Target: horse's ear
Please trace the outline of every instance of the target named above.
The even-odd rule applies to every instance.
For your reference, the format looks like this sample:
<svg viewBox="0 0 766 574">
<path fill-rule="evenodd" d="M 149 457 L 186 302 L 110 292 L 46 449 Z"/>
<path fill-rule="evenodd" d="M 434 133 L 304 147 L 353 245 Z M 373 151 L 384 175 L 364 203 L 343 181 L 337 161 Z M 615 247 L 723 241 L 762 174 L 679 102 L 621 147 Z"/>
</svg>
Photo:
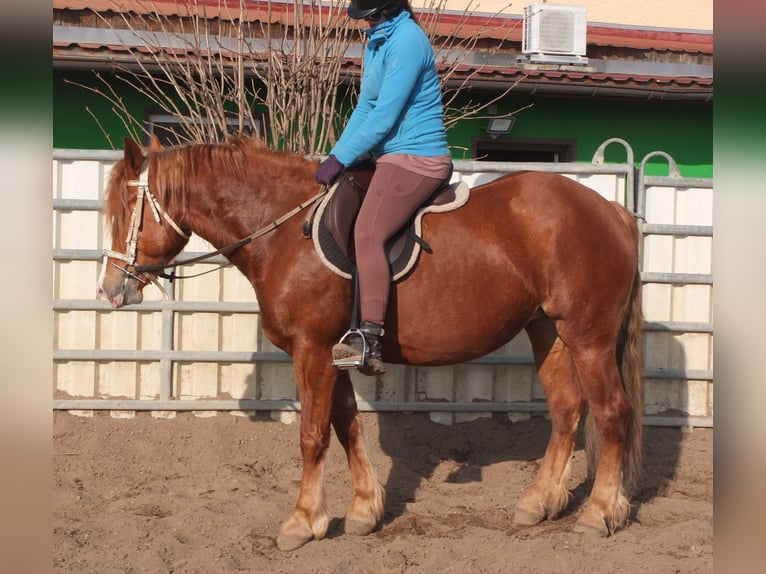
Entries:
<svg viewBox="0 0 766 574">
<path fill-rule="evenodd" d="M 143 149 L 131 138 L 124 138 L 124 158 L 128 166 L 136 173 L 140 172 L 144 159 Z"/>
<path fill-rule="evenodd" d="M 156 135 L 157 134 L 152 133 L 150 136 L 150 144 L 148 148 L 150 150 L 159 150 L 163 147 L 159 139 Z"/>
</svg>

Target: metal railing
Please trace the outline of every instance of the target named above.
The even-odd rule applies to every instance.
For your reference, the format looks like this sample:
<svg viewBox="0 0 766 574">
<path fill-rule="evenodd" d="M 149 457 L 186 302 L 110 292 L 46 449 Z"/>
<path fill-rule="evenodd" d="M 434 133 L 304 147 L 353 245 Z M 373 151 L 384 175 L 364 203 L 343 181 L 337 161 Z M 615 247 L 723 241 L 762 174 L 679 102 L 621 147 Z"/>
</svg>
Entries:
<svg viewBox="0 0 766 574">
<path fill-rule="evenodd" d="M 169 301 L 146 301 L 141 306 L 141 312 L 162 313 L 161 348 L 156 350 L 53 349 L 53 360 L 58 362 L 79 361 L 107 362 L 112 361 L 159 362 L 160 391 L 158 399 L 55 399 L 52 408 L 61 410 L 202 411 L 216 410 L 229 411 L 245 410 L 294 411 L 301 409 L 298 400 L 246 399 L 180 399 L 173 396 L 173 363 L 185 362 L 246 363 L 288 363 L 292 359 L 282 351 L 252 352 L 179 350 L 173 347 L 176 313 L 200 312 L 258 314 L 259 308 L 257 302 L 175 301 L 175 285 L 165 279 L 164 286 L 170 296 Z M 667 177 L 651 177 L 643 174 L 648 155 L 642 163 L 636 190 L 632 153 L 626 142 L 615 138 L 604 143 L 595 154 L 592 164 L 573 163 L 567 164 L 534 163 L 514 164 L 491 162 L 455 161 L 456 175 L 480 173 L 495 174 L 530 169 L 583 176 L 610 174 L 623 180 L 625 206 L 643 215 L 646 187 L 652 185 L 712 187 L 711 180 L 680 178 L 670 157 L 671 175 Z M 393 401 L 358 401 L 361 411 L 434 412 L 489 412 L 546 413 L 548 408 L 544 401 L 450 402 L 406 401 L 409 366 L 396 366 L 396 388 Z M 642 233 L 682 236 L 712 236 L 712 226 L 654 225 L 642 221 Z M 645 331 L 668 331 L 676 333 L 713 333 L 713 323 L 654 321 L 645 323 Z M 56 299 L 52 305 L 55 313 L 83 310 L 107 313 L 112 311 L 107 302 L 94 299 Z M 712 276 L 674 273 L 641 273 L 644 283 L 713 284 Z M 669 369 L 646 369 L 645 376 L 656 379 L 713 380 L 713 370 Z M 712 427 L 712 417 L 678 416 L 646 416 L 646 424 L 659 426 Z M 93 160 L 111 162 L 122 156 L 119 152 L 95 152 L 84 150 L 54 150 L 54 161 Z M 53 261 L 101 261 L 101 249 L 53 249 Z M 57 199 L 53 201 L 54 212 L 81 211 L 98 211 L 102 201 L 93 199 Z M 533 357 L 492 354 L 468 363 L 483 365 L 534 365 Z M 625 164 L 603 164 L 604 149 L 613 142 L 625 145 L 628 157 Z M 199 252 L 184 252 L 177 259 L 183 261 L 198 256 Z M 219 256 L 208 261 L 219 264 L 226 260 Z"/>
</svg>

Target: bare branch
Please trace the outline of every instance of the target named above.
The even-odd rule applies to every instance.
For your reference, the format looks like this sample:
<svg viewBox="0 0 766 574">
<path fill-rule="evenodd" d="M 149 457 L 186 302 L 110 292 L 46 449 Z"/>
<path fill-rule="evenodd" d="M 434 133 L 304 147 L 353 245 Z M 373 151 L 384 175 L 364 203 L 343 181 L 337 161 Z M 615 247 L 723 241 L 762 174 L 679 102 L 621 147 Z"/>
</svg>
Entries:
<svg viewBox="0 0 766 574">
<path fill-rule="evenodd" d="M 325 153 L 334 143 L 346 120 L 339 102 L 356 98 L 363 45 L 359 25 L 346 16 L 347 0 L 294 0 L 286 2 L 211 2 L 200 0 L 176 0 L 170 11 L 166 1 L 137 0 L 141 10 L 122 13 L 119 29 L 104 15 L 98 14 L 104 23 L 125 38 L 123 44 L 133 47 L 130 61 L 116 61 L 114 77 L 149 100 L 177 123 L 177 141 L 221 141 L 231 132 L 244 133 L 258 125 L 258 109 L 268 112 L 269 145 L 302 154 L 319 155 Z M 474 99 L 467 98 L 495 55 L 500 55 L 512 30 L 502 15 L 505 8 L 486 18 L 486 26 L 474 30 L 476 18 L 470 19 L 478 7 L 478 0 L 471 0 L 461 14 L 449 13 L 449 33 L 444 33 L 445 0 L 430 0 L 418 19 L 434 45 L 444 96 L 445 122 L 448 129 L 468 117 L 478 118 L 487 107 L 500 102 L 517 83 Z M 132 118 L 113 87 L 102 79 L 103 88 L 85 87 L 107 98 L 131 134 L 147 131 L 142 118 Z M 261 125 L 261 135 L 266 137 L 265 126 Z"/>
</svg>

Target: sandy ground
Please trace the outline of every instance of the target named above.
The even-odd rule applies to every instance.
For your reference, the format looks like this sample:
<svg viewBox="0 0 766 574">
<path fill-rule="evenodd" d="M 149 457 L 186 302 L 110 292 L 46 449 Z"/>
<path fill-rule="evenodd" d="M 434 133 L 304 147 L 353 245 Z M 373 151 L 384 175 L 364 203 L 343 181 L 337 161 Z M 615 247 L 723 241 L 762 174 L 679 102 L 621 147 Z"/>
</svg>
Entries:
<svg viewBox="0 0 766 574">
<path fill-rule="evenodd" d="M 578 509 L 587 493 L 584 451 L 578 447 L 573 458 L 573 502 L 563 517 L 529 529 L 511 524 L 513 506 L 534 475 L 547 442 L 549 423 L 543 418 L 512 424 L 503 416 L 449 426 L 435 424 L 424 414 L 364 414 L 369 453 L 388 494 L 384 524 L 366 538 L 343 534 L 341 520 L 350 498 L 350 481 L 343 452 L 336 440 L 331 446 L 325 477 L 331 525 L 327 537 L 288 554 L 275 548 L 279 525 L 295 504 L 301 468 L 297 424 L 283 424 L 262 416 L 251 418 L 226 414 L 206 418 L 187 413 L 163 420 L 141 412 L 131 419 L 116 419 L 103 412 L 89 418 L 59 412 L 54 414 L 53 563 L 55 572 L 99 573 L 166 572 L 200 573 L 223 572 L 378 573 L 421 572 L 521 573 L 606 572 L 692 573 L 713 571 L 713 431 L 699 428 L 688 434 L 669 428 L 647 428 L 645 435 L 644 471 L 629 526 L 608 539 L 595 539 L 572 532 Z"/>
</svg>

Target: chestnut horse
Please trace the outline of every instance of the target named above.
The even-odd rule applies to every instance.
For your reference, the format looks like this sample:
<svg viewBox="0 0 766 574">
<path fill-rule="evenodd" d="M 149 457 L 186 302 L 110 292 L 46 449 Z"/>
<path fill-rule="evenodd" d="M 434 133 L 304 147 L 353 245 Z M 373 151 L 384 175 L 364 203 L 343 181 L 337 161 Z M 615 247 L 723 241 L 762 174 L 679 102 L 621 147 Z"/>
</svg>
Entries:
<svg viewBox="0 0 766 574">
<path fill-rule="evenodd" d="M 540 382 L 546 396 L 553 431 L 535 480 L 515 506 L 514 522 L 530 526 L 558 515 L 568 504 L 567 476 L 579 421 L 588 406 L 587 442 L 593 475 L 592 491 L 577 520 L 576 530 L 608 535 L 626 524 L 630 508 L 627 495 L 640 467 L 642 416 L 640 277 L 637 262 L 638 230 L 628 211 L 563 175 L 520 171 L 474 188 L 467 204 L 454 212 L 425 216 L 421 227 L 433 254 L 421 254 L 417 268 L 392 286 L 383 347 L 385 362 L 424 366 L 462 363 L 493 352 L 524 329 L 530 338 Z M 300 448 L 304 464 L 296 507 L 280 528 L 278 547 L 291 550 L 326 534 L 328 523 L 322 475 L 332 426 L 348 457 L 354 496 L 345 516 L 345 532 L 370 534 L 384 514 L 384 493 L 363 445 L 361 423 L 349 374 L 331 366 L 331 348 L 350 325 L 351 283 L 327 269 L 302 233 L 303 216 L 289 217 L 320 191 L 312 176 L 317 164 L 290 154 L 268 150 L 263 144 L 242 137 L 223 144 L 193 144 L 174 148 L 142 150 L 134 141 L 126 140 L 123 158 L 113 167 L 105 201 L 113 240 L 98 289 L 114 308 L 141 302 L 144 284 L 155 278 L 146 266 L 168 264 L 183 249 L 192 231 L 220 249 L 262 229 L 269 230 L 227 256 L 252 283 L 260 306 L 262 328 L 269 340 L 292 356 L 301 403 Z"/>
</svg>

